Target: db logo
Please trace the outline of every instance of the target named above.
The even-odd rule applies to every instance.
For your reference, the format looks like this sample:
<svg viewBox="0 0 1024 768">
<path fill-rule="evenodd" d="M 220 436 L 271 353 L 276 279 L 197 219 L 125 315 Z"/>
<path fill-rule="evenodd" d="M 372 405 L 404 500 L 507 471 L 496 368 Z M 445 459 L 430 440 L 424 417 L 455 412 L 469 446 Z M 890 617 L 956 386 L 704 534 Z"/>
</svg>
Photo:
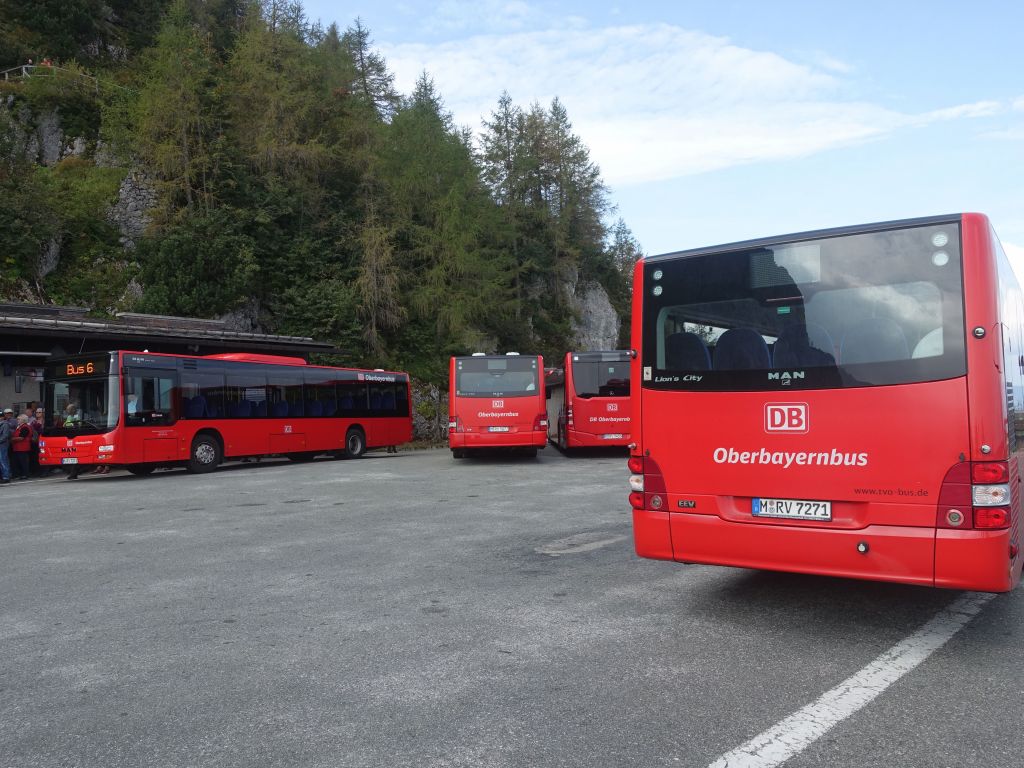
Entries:
<svg viewBox="0 0 1024 768">
<path fill-rule="evenodd" d="M 765 431 L 772 432 L 807 433 L 809 429 L 809 420 L 808 407 L 806 403 L 771 403 L 765 405 Z"/>
<path fill-rule="evenodd" d="M 617 412 L 618 410 L 618 404 L 616 403 L 608 403 L 607 406 L 607 411 L 610 412 Z"/>
<path fill-rule="evenodd" d="M 492 403 L 492 408 L 503 408 L 504 406 L 504 401 L 502 400 L 493 400 Z"/>
</svg>

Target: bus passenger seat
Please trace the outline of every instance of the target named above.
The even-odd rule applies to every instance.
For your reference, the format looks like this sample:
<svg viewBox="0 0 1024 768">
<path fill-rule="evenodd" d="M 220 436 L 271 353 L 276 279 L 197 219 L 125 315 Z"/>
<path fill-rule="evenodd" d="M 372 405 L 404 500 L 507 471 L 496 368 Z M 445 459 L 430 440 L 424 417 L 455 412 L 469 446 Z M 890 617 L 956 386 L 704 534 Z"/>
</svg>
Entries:
<svg viewBox="0 0 1024 768">
<path fill-rule="evenodd" d="M 285 401 L 280 401 L 272 404 L 271 411 L 271 418 L 286 418 L 288 415 L 288 403 Z"/>
<path fill-rule="evenodd" d="M 900 326 L 891 319 L 883 317 L 875 317 L 862 320 L 849 328 L 844 335 L 840 347 L 840 363 L 851 364 L 903 360 L 909 358 L 909 350 L 906 338 Z"/>
<path fill-rule="evenodd" d="M 943 355 L 944 350 L 943 339 L 943 329 L 940 327 L 932 330 L 923 336 L 915 346 L 911 357 L 915 359 L 930 357 L 935 357 Z"/>
<path fill-rule="evenodd" d="M 831 336 L 825 328 L 813 323 L 802 324 L 792 323 L 783 328 L 774 346 L 773 362 L 775 368 L 791 369 L 796 368 L 833 366 L 835 362 L 835 348 Z"/>
<path fill-rule="evenodd" d="M 185 417 L 191 419 L 203 418 L 206 414 L 206 400 L 201 394 L 194 397 L 189 398 L 184 408 Z"/>
<path fill-rule="evenodd" d="M 767 344 L 761 334 L 749 328 L 735 328 L 727 331 L 720 336 L 715 347 L 714 361 L 713 370 L 757 370 L 771 368 L 771 361 Z"/>
<path fill-rule="evenodd" d="M 252 412 L 254 417 L 261 418 L 266 418 L 268 413 L 266 400 L 262 400 L 253 404 Z"/>
<path fill-rule="evenodd" d="M 323 414 L 323 404 L 318 401 L 307 401 L 306 412 L 309 417 L 321 417 Z"/>
<path fill-rule="evenodd" d="M 323 405 L 323 415 L 327 417 L 332 417 L 336 415 L 338 406 L 336 399 L 331 398 L 325 401 Z"/>
<path fill-rule="evenodd" d="M 682 332 L 669 335 L 665 339 L 665 369 L 670 370 L 709 370 L 711 366 L 709 353 L 706 345 L 701 337 L 691 332 Z"/>
</svg>

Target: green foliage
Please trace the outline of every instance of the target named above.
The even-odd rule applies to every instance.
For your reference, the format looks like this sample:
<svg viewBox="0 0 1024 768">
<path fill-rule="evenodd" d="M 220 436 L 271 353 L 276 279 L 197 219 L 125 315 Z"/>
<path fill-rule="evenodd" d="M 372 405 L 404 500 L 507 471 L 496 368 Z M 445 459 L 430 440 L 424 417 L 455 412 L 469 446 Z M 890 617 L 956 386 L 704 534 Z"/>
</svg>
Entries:
<svg viewBox="0 0 1024 768">
<path fill-rule="evenodd" d="M 598 281 L 624 319 L 628 315 L 630 267 L 640 248 L 623 222 L 608 229 L 609 194 L 560 101 L 521 108 L 503 93 L 477 144 L 468 130 L 457 127 L 426 72 L 406 97 L 396 92 L 393 76 L 360 18 L 345 30 L 311 24 L 296 0 L 103 0 L 44 0 L 15 8 L 0 0 L 0 18 L 13 20 L 0 31 L 0 56 L 60 56 L 64 67 L 0 86 L 11 107 L 0 109 L 0 217 L 0 297 L 33 292 L 42 300 L 85 304 L 104 311 L 131 305 L 133 279 L 144 288 L 139 311 L 208 317 L 242 309 L 266 331 L 316 336 L 346 351 L 340 362 L 407 369 L 426 382 L 443 383 L 451 354 L 514 349 L 558 357 L 573 344 L 572 284 Z M 101 167 L 114 161 L 155 187 L 160 201 L 135 251 L 126 250 L 107 214 L 126 170 Z M 37 168 L 25 159 L 36 121 L 56 112 L 65 136 L 87 138 L 86 156 L 66 159 L 53 168 Z M 60 267 L 42 277 L 39 258 L 60 246 Z"/>
<path fill-rule="evenodd" d="M 245 212 L 223 209 L 204 215 L 194 215 L 175 225 L 166 228 L 159 238 L 149 238 L 140 243 L 138 257 L 142 265 L 141 277 L 147 291 L 138 306 L 141 311 L 184 316 L 208 317 L 234 309 L 254 290 L 259 274 L 255 241 L 247 232 Z"/>
</svg>

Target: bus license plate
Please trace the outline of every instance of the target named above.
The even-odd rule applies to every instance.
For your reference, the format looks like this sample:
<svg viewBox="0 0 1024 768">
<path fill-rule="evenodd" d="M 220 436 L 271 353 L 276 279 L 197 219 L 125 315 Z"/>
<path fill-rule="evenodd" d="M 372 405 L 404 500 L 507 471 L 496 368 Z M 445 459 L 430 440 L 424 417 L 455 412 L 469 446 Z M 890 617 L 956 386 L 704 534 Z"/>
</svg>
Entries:
<svg viewBox="0 0 1024 768">
<path fill-rule="evenodd" d="M 752 514 L 759 517 L 763 517 L 828 521 L 832 520 L 831 511 L 831 502 L 788 499 L 758 498 L 752 498 Z"/>
<path fill-rule="evenodd" d="M 609 440 L 618 439 L 622 439 L 624 434 L 618 433 L 607 434 L 603 435 L 603 439 Z"/>
<path fill-rule="evenodd" d="M 488 428 L 490 432 L 509 432 L 510 428 L 507 426 L 492 426 Z"/>
<path fill-rule="evenodd" d="M 78 464 L 79 460 L 78 458 L 62 458 L 61 463 L 65 465 L 72 464 Z"/>
</svg>

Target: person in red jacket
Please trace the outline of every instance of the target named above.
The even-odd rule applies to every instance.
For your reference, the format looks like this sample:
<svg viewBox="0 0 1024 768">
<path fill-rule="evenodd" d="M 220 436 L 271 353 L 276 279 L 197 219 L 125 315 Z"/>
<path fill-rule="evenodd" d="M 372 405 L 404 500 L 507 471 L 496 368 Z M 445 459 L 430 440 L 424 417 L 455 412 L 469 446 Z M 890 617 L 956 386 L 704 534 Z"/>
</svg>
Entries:
<svg viewBox="0 0 1024 768">
<path fill-rule="evenodd" d="M 14 432 L 10 439 L 11 443 L 12 473 L 18 479 L 29 480 L 30 453 L 32 448 L 32 429 L 28 422 L 27 416 L 23 414 L 18 416 Z"/>
</svg>

